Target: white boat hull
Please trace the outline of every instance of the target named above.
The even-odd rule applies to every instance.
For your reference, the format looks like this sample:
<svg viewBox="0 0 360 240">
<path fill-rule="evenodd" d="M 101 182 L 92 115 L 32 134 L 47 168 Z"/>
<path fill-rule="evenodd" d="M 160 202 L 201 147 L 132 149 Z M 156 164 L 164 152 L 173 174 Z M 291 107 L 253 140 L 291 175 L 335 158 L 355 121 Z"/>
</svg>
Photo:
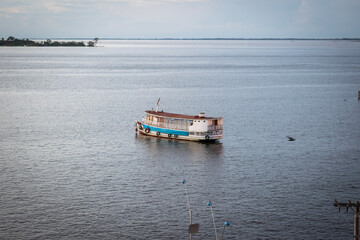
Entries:
<svg viewBox="0 0 360 240">
<path fill-rule="evenodd" d="M 163 128 L 156 127 L 144 124 L 140 122 L 136 121 L 136 131 L 140 133 L 141 134 L 154 137 L 164 138 L 177 140 L 196 141 L 205 141 L 209 142 L 218 140 L 222 138 L 222 135 L 212 135 L 208 134 L 194 135 L 190 135 L 188 131 L 183 131 L 171 129 Z"/>
</svg>

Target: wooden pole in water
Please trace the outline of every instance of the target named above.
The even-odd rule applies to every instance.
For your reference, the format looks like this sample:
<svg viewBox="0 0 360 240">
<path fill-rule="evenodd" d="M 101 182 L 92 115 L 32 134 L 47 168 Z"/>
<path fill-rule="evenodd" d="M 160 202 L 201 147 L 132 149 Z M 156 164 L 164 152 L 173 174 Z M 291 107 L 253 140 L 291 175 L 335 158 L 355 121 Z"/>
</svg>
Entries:
<svg viewBox="0 0 360 240">
<path fill-rule="evenodd" d="M 224 224 L 221 235 L 220 240 L 224 239 L 223 238 L 224 233 L 225 229 L 225 224 Z"/>
<path fill-rule="evenodd" d="M 212 216 L 213 223 L 215 234 L 215 240 L 218 240 L 217 236 L 217 232 L 216 228 L 215 219 L 212 207 L 212 205 L 211 201 L 208 201 L 207 204 L 210 208 Z"/>
<path fill-rule="evenodd" d="M 192 224 L 192 211 L 190 205 L 188 193 L 186 185 L 186 183 L 185 178 L 182 182 L 184 185 L 186 195 L 187 199 L 187 202 L 189 211 L 190 223 L 190 227 Z M 189 230 L 189 236 L 190 240 L 192 240 L 192 234 Z M 159 99 L 160 101 L 160 98 Z"/>
<path fill-rule="evenodd" d="M 338 207 L 340 213 L 341 206 L 342 207 L 346 207 L 346 211 L 348 211 L 349 206 L 354 212 L 354 240 L 360 240 L 359 237 L 359 212 L 360 204 L 358 200 L 356 203 L 351 203 L 350 199 L 348 203 L 339 203 L 335 198 L 335 202 L 333 205 L 336 207 Z M 355 209 L 352 208 L 355 207 Z"/>
<path fill-rule="evenodd" d="M 220 240 L 224 239 L 223 238 L 224 233 L 225 229 L 226 226 L 230 226 L 230 222 L 228 220 L 224 223 L 221 236 Z"/>
<path fill-rule="evenodd" d="M 360 206 L 359 201 L 358 202 L 357 200 L 355 208 L 356 207 L 354 219 L 354 240 L 359 240 L 359 204 Z"/>
<path fill-rule="evenodd" d="M 358 91 L 358 100 L 360 100 L 360 91 Z"/>
<path fill-rule="evenodd" d="M 193 224 L 192 221 L 192 210 L 190 206 L 189 198 L 188 193 L 186 186 L 186 183 L 185 178 L 182 182 L 184 185 L 186 195 L 187 199 L 188 206 L 189 212 L 190 222 L 189 227 L 188 231 L 189 229 L 189 236 L 190 240 L 192 240 L 192 234 L 198 233 L 199 228 L 199 224 Z"/>
<path fill-rule="evenodd" d="M 190 208 L 189 212 L 190 216 L 190 225 L 192 225 L 192 211 Z M 190 235 L 190 240 L 192 240 L 192 233 L 188 233 L 190 234 L 189 237 Z"/>
</svg>

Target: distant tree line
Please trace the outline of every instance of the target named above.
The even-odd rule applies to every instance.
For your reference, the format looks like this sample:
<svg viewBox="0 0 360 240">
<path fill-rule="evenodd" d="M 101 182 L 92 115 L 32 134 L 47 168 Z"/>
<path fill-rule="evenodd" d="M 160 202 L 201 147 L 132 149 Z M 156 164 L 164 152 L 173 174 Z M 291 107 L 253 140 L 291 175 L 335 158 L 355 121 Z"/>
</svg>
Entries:
<svg viewBox="0 0 360 240">
<path fill-rule="evenodd" d="M 70 46 L 75 47 L 83 47 L 87 46 L 90 47 L 95 47 L 99 39 L 94 37 L 93 41 L 89 41 L 86 45 L 83 41 L 78 42 L 74 41 L 53 41 L 50 39 L 45 40 L 47 41 L 35 41 L 27 39 L 18 39 L 12 36 L 10 36 L 5 40 L 3 37 L 0 41 L 0 46 L 50 46 L 59 47 L 63 46 L 68 47 Z"/>
</svg>

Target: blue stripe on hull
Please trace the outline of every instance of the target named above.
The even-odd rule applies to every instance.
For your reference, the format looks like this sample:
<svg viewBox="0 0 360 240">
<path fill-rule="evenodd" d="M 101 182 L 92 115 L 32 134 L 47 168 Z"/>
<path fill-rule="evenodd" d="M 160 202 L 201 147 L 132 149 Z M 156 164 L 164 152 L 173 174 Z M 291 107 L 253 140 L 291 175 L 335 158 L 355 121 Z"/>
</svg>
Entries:
<svg viewBox="0 0 360 240">
<path fill-rule="evenodd" d="M 149 128 L 151 132 L 152 131 L 168 134 L 176 135 L 181 136 L 189 136 L 189 132 L 185 131 L 173 130 L 164 128 L 160 128 L 146 125 L 147 124 L 142 124 L 142 125 L 144 129 Z"/>
</svg>

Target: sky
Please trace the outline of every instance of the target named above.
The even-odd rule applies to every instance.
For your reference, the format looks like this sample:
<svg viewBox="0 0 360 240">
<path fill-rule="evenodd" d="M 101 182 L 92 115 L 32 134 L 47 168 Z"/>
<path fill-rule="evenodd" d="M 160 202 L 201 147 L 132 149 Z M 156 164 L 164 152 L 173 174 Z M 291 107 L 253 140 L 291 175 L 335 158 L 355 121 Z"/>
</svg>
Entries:
<svg viewBox="0 0 360 240">
<path fill-rule="evenodd" d="M 19 38 L 150 38 L 360 38 L 360 0 L 0 0 L 0 37 L 6 38 L 12 36 Z"/>
</svg>

